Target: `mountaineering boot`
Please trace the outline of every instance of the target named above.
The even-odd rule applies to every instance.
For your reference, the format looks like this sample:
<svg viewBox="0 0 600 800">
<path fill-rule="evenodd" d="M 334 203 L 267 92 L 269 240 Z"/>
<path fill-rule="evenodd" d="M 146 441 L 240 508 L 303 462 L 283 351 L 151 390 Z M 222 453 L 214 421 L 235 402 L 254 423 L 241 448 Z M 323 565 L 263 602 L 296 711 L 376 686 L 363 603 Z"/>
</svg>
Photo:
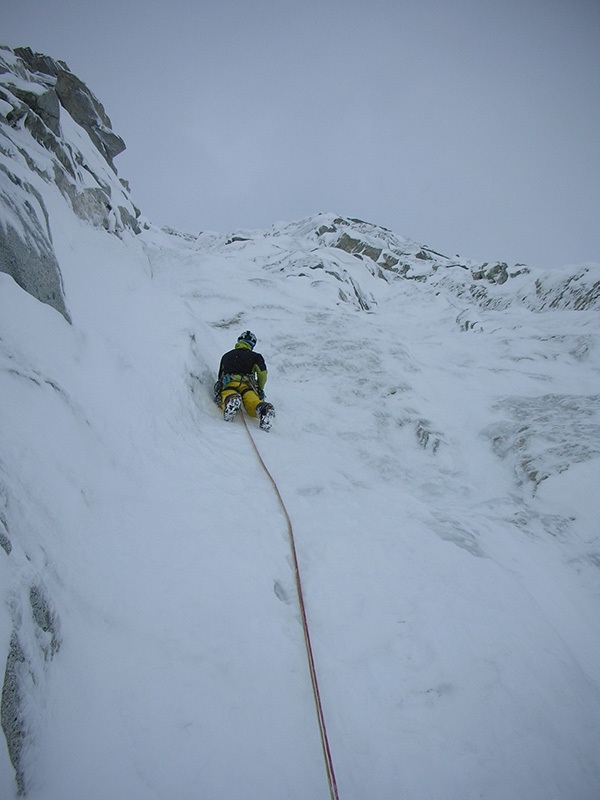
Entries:
<svg viewBox="0 0 600 800">
<path fill-rule="evenodd" d="M 275 410 L 272 404 L 267 402 L 263 402 L 258 405 L 256 409 L 260 419 L 259 425 L 261 429 L 268 431 L 271 429 L 275 416 Z"/>
<path fill-rule="evenodd" d="M 229 395 L 225 401 L 224 406 L 223 414 L 224 420 L 228 422 L 233 420 L 237 412 L 241 405 L 242 399 L 239 394 L 232 394 L 234 395 Z"/>
</svg>

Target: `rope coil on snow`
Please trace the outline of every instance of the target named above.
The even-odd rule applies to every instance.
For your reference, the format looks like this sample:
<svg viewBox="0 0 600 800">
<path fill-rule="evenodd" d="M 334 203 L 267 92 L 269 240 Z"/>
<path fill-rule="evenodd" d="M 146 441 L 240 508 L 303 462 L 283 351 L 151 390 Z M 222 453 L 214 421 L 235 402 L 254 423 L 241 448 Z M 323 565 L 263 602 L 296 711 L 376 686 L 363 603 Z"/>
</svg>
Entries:
<svg viewBox="0 0 600 800">
<path fill-rule="evenodd" d="M 301 581 L 292 523 L 278 487 L 263 459 L 249 429 L 244 415 L 241 414 L 245 427 L 258 459 L 264 471 L 271 483 L 287 523 L 290 546 L 293 560 L 295 579 L 308 662 L 321 740 L 331 799 L 339 800 L 337 786 L 331 753 L 326 728 L 311 642 Z"/>
</svg>

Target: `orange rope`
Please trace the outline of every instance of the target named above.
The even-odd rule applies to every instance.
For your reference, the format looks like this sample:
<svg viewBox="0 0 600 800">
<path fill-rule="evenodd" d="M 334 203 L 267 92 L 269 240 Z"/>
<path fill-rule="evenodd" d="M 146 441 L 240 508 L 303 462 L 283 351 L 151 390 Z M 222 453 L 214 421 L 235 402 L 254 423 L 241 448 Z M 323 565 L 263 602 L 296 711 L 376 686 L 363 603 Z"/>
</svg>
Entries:
<svg viewBox="0 0 600 800">
<path fill-rule="evenodd" d="M 257 456 L 263 468 L 271 483 L 287 522 L 288 532 L 294 567 L 296 586 L 300 609 L 309 669 L 312 685 L 320 735 L 330 792 L 331 800 L 339 800 L 337 786 L 326 728 L 309 630 L 299 568 L 292 523 L 277 485 L 266 465 L 258 449 L 246 422 L 245 415 L 241 414 L 247 432 Z"/>
</svg>

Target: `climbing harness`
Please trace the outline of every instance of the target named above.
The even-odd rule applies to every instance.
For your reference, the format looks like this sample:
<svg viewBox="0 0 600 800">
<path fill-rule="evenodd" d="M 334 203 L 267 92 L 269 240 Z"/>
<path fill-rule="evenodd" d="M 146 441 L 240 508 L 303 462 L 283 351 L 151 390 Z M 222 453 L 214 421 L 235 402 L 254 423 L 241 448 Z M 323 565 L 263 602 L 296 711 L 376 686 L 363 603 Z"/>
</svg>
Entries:
<svg viewBox="0 0 600 800">
<path fill-rule="evenodd" d="M 231 383 L 245 384 L 245 391 L 251 390 L 259 394 L 259 389 L 255 376 L 250 374 L 236 374 L 224 373 L 215 385 L 215 393 L 218 387 L 219 391 L 221 391 L 227 387 Z"/>
<path fill-rule="evenodd" d="M 244 416 L 242 416 L 243 422 L 258 459 L 265 473 L 270 481 L 286 520 L 295 576 L 295 580 L 301 615 L 302 624 L 313 693 L 330 793 L 331 800 L 339 800 L 337 786 L 325 722 L 311 642 L 301 581 L 292 523 L 278 487 L 263 459 L 253 438 Z"/>
</svg>

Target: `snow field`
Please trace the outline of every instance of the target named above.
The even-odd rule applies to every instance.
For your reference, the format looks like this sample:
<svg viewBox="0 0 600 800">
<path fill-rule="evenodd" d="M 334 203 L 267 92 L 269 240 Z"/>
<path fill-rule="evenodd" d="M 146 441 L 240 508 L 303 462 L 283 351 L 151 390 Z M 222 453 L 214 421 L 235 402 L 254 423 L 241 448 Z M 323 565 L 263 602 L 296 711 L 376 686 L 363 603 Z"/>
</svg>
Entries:
<svg viewBox="0 0 600 800">
<path fill-rule="evenodd" d="M 2 274 L 2 392 L 14 414 L 1 425 L 5 484 L 21 505 L 13 552 L 22 572 L 11 590 L 23 614 L 31 579 L 41 580 L 60 620 L 61 650 L 42 669 L 44 693 L 31 691 L 35 733 L 27 757 L 35 800 L 185 798 L 326 798 L 328 794 L 297 603 L 285 521 L 240 420 L 225 426 L 210 396 L 219 357 L 246 327 L 255 331 L 269 367 L 267 394 L 279 414 L 268 436 L 247 422 L 292 518 L 328 732 L 341 800 L 415 798 L 428 800 L 596 798 L 599 780 L 598 597 L 591 559 L 597 546 L 595 500 L 587 500 L 599 460 L 588 460 L 535 486 L 518 480 L 521 461 L 533 452 L 550 471 L 555 461 L 538 408 L 538 427 L 498 459 L 486 430 L 522 412 L 504 399 L 593 393 L 600 365 L 596 331 L 586 316 L 561 315 L 561 338 L 554 333 L 557 316 L 512 310 L 479 312 L 479 330 L 460 330 L 461 304 L 422 284 L 389 285 L 357 276 L 379 302 L 367 313 L 339 298 L 337 278 L 274 271 L 272 243 L 257 241 L 210 249 L 154 230 L 121 242 L 75 220 L 56 202 L 55 239 L 73 326 L 22 292 Z M 580 419 L 596 420 L 591 405 Z M 5 614 L 1 635 L 11 635 Z"/>
</svg>

